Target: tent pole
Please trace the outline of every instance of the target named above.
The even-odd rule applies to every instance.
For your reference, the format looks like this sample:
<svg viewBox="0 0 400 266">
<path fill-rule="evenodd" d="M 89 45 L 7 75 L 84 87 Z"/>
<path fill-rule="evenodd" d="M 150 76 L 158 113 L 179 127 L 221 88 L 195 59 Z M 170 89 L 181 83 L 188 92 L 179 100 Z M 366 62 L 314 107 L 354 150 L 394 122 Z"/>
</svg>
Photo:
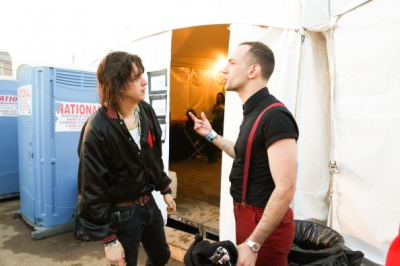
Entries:
<svg viewBox="0 0 400 266">
<path fill-rule="evenodd" d="M 340 173 L 337 163 L 335 159 L 335 137 L 336 127 L 335 121 L 336 117 L 335 108 L 335 92 L 336 87 L 335 66 L 335 54 L 334 35 L 334 31 L 336 27 L 337 20 L 339 19 L 339 16 L 333 17 L 331 19 L 329 31 L 327 35 L 328 39 L 327 41 L 329 66 L 330 77 L 331 107 L 331 135 L 330 152 L 329 171 L 330 175 L 329 186 L 329 208 L 327 224 L 328 227 L 332 227 L 333 213 L 333 197 L 334 189 L 333 191 L 334 183 L 334 175 Z"/>
</svg>

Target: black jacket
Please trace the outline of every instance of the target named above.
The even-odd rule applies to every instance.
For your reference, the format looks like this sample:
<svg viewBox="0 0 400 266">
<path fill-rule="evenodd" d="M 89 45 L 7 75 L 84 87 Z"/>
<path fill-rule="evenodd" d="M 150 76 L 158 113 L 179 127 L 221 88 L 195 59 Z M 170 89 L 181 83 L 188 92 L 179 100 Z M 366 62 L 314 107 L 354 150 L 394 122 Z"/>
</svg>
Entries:
<svg viewBox="0 0 400 266">
<path fill-rule="evenodd" d="M 79 158 L 78 187 L 81 198 L 78 207 L 78 216 L 80 221 L 91 239 L 99 239 L 116 232 L 113 226 L 113 219 L 110 209 L 110 204 L 135 199 L 144 194 L 150 194 L 153 190 L 164 191 L 170 187 L 171 179 L 165 174 L 162 158 L 161 138 L 162 132 L 153 108 L 147 103 L 143 101 L 139 103 L 141 130 L 140 149 L 134 141 L 123 120 L 113 108 L 106 109 L 103 107 L 96 111 L 88 120 L 82 129 L 78 149 Z"/>
</svg>

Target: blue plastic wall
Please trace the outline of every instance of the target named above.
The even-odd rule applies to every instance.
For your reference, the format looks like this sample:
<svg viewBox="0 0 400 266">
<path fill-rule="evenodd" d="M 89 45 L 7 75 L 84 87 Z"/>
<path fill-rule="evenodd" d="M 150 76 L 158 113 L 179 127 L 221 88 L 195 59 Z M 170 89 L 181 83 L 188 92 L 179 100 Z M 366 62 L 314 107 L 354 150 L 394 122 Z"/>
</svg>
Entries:
<svg viewBox="0 0 400 266">
<path fill-rule="evenodd" d="M 0 199 L 14 196 L 18 196 L 19 190 L 19 177 L 18 154 L 18 117 L 16 105 L 17 105 L 17 79 L 8 78 L 8 79 L 0 77 Z"/>
<path fill-rule="evenodd" d="M 24 64 L 17 69 L 18 92 L 18 128 L 20 183 L 20 192 L 21 212 L 26 220 L 36 226 L 43 226 L 48 227 L 72 222 L 78 197 L 77 180 L 78 159 L 77 148 L 81 127 L 89 115 L 98 109 L 97 80 L 94 72 L 48 67 L 33 67 Z"/>
</svg>

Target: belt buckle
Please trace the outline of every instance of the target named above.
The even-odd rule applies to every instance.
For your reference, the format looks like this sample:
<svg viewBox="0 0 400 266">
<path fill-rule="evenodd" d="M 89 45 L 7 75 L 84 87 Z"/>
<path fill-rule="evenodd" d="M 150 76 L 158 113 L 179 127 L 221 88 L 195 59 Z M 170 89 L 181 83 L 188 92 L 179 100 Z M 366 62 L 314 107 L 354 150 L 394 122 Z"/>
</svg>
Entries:
<svg viewBox="0 0 400 266">
<path fill-rule="evenodd" d="M 242 201 L 242 203 L 241 203 L 244 209 L 245 207 L 246 209 L 246 201 Z"/>
<path fill-rule="evenodd" d="M 141 206 L 143 206 L 145 204 L 143 200 L 142 201 L 142 196 L 140 196 L 139 199 Z"/>
</svg>

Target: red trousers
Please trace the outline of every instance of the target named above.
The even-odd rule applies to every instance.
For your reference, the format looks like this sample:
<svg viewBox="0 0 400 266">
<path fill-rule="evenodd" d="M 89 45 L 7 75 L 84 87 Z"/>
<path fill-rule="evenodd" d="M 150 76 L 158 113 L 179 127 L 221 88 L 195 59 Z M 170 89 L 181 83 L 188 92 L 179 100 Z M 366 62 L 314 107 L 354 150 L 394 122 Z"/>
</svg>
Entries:
<svg viewBox="0 0 400 266">
<path fill-rule="evenodd" d="M 293 212 L 290 207 L 279 225 L 262 245 L 258 253 L 256 266 L 279 266 L 288 265 L 287 257 L 291 249 L 294 240 L 295 232 L 295 223 L 293 217 Z M 246 204 L 244 208 L 241 203 L 234 202 L 234 211 L 236 226 L 236 244 L 238 245 L 244 242 L 251 234 L 263 216 L 264 208 L 259 208 Z"/>
</svg>

